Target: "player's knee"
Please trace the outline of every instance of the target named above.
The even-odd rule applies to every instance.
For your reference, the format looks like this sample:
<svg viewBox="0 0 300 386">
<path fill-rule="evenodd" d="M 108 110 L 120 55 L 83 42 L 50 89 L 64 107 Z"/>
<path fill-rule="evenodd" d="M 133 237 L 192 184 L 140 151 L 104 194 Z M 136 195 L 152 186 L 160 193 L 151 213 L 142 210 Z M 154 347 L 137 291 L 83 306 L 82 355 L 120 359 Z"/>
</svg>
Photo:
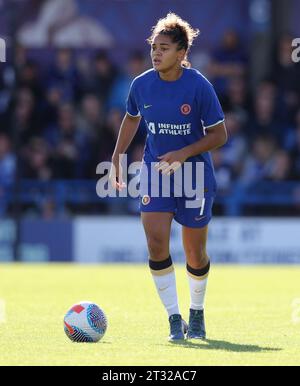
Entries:
<svg viewBox="0 0 300 386">
<path fill-rule="evenodd" d="M 207 265 L 209 261 L 209 258 L 205 249 L 196 250 L 191 248 L 187 252 L 187 260 L 192 267 L 192 268 L 197 269 L 201 269 Z"/>
<path fill-rule="evenodd" d="M 153 261 L 161 261 L 167 258 L 168 257 L 168 253 L 166 243 L 161 236 L 151 235 L 153 236 L 148 236 L 148 246 L 150 257 Z"/>
</svg>

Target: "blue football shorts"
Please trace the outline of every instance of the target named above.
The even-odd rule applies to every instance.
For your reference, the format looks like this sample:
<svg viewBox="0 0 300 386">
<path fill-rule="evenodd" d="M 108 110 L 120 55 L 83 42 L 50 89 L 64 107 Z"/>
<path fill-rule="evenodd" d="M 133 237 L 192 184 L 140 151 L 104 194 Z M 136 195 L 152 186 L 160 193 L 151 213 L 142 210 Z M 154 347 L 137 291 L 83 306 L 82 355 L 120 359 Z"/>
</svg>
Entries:
<svg viewBox="0 0 300 386">
<path fill-rule="evenodd" d="M 215 195 L 211 195 L 207 191 L 202 198 L 198 198 L 196 193 L 194 197 L 185 197 L 183 193 L 180 198 L 175 196 L 173 187 L 170 188 L 170 194 L 166 197 L 162 195 L 162 192 L 159 186 L 155 187 L 158 189 L 151 189 L 152 185 L 150 180 L 143 177 L 143 173 L 140 174 L 140 198 L 139 207 L 141 212 L 163 212 L 174 213 L 174 219 L 181 225 L 192 228 L 203 228 L 209 223 L 212 217 L 212 209 Z M 153 190 L 157 192 L 153 195 Z"/>
</svg>

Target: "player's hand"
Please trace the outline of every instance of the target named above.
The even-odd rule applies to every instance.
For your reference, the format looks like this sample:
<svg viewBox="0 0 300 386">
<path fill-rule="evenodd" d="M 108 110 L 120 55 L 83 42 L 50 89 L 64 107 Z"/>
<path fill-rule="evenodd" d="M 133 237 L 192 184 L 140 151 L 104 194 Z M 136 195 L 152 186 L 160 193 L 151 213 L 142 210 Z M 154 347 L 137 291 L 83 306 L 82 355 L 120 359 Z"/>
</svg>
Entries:
<svg viewBox="0 0 300 386">
<path fill-rule="evenodd" d="M 112 164 L 111 169 L 109 175 L 109 181 L 110 181 L 113 188 L 119 191 L 122 191 L 126 186 L 126 185 L 123 181 L 122 177 L 123 173 L 123 170 L 121 164 L 118 162 L 116 162 L 112 161 Z"/>
<path fill-rule="evenodd" d="M 186 161 L 187 157 L 184 151 L 182 150 L 179 150 L 175 151 L 169 152 L 164 155 L 157 157 L 161 160 L 155 166 L 156 170 L 161 172 L 164 175 L 168 175 L 168 176 L 174 173 L 179 169 L 180 169 L 182 164 Z"/>
</svg>

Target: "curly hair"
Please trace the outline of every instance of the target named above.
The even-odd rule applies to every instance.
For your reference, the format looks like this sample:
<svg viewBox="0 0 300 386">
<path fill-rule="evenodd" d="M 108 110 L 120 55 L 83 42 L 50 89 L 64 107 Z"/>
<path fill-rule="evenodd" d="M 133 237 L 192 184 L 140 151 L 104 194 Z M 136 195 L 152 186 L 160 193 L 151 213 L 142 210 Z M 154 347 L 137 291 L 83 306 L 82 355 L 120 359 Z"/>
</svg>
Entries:
<svg viewBox="0 0 300 386">
<path fill-rule="evenodd" d="M 185 21 L 180 17 L 174 13 L 169 12 L 166 17 L 159 20 L 156 25 L 152 27 L 152 34 L 147 40 L 148 43 L 151 44 L 156 36 L 159 35 L 170 36 L 172 42 L 178 44 L 178 50 L 185 49 L 186 53 L 184 60 L 182 62 L 183 67 L 190 67 L 190 63 L 188 61 L 188 54 L 194 40 L 200 33 L 199 29 L 193 29 L 187 21 Z"/>
</svg>

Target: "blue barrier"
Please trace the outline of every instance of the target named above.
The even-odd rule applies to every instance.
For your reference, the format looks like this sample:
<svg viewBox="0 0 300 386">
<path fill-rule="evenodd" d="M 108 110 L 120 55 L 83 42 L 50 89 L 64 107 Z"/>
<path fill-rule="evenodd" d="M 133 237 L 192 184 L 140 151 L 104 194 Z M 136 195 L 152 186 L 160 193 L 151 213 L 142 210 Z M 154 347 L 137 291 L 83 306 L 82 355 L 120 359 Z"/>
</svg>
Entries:
<svg viewBox="0 0 300 386">
<path fill-rule="evenodd" d="M 39 207 L 47 200 L 52 200 L 56 205 L 58 211 L 63 210 L 67 205 L 90 204 L 104 203 L 113 206 L 120 203 L 131 205 L 134 200 L 130 198 L 122 198 L 118 197 L 114 198 L 98 198 L 96 191 L 96 181 L 92 180 L 56 180 L 44 182 L 43 181 L 21 180 L 18 194 L 12 189 L 6 189 L 2 194 L 0 208 L 0 215 L 5 213 L 8 205 L 13 203 L 18 199 L 21 204 L 32 204 Z M 243 209 L 246 205 L 259 206 L 283 206 L 287 207 L 300 206 L 300 182 L 296 181 L 280 182 L 263 181 L 250 186 L 242 185 L 238 183 L 233 184 L 229 192 L 219 192 L 216 199 L 216 203 L 223 206 L 225 215 L 230 216 L 238 216 L 242 214 Z"/>
<path fill-rule="evenodd" d="M 25 262 L 47 262 L 52 261 L 67 262 L 72 261 L 74 253 L 73 226 L 73 220 L 69 219 L 54 219 L 45 221 L 44 219 L 24 219 L 20 221 L 19 238 L 19 260 Z M 12 219 L 0 220 L 0 263 L 13 261 L 14 257 L 14 244 L 17 233 L 17 225 Z"/>
</svg>

